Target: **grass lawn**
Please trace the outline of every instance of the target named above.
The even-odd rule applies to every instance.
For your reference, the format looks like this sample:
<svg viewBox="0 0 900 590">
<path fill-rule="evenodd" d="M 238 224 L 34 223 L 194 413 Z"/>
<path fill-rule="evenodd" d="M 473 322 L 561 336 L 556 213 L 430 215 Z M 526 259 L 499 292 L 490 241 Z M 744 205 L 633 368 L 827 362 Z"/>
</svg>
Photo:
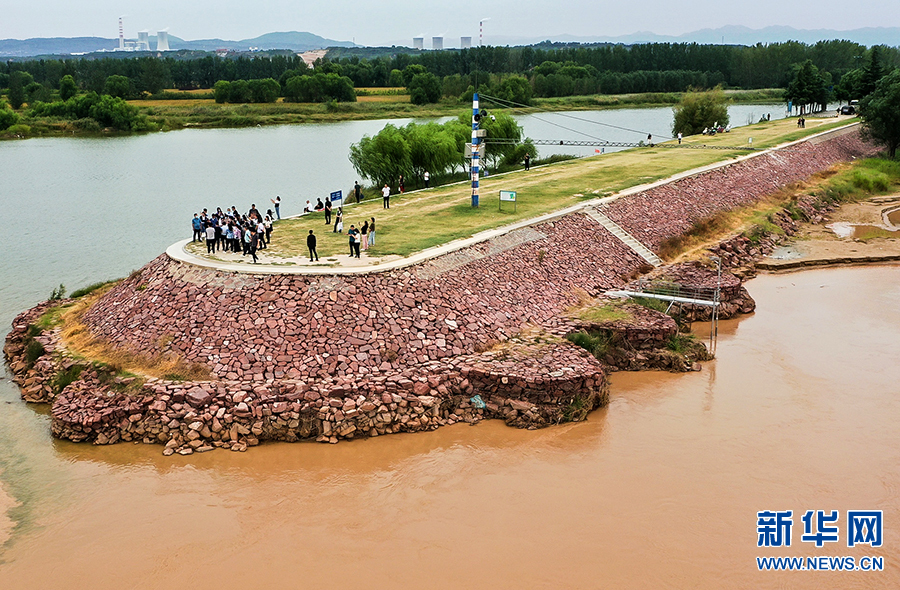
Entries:
<svg viewBox="0 0 900 590">
<path fill-rule="evenodd" d="M 286 259 L 305 255 L 308 230 L 313 229 L 318 237 L 318 251 L 324 264 L 326 257 L 348 254 L 347 231 L 352 223 L 359 228 L 366 219 L 376 217 L 377 239 L 369 254 L 372 258 L 393 255 L 405 256 L 455 239 L 468 237 L 476 233 L 558 210 L 586 200 L 608 195 L 626 188 L 664 178 L 683 171 L 733 158 L 747 152 L 739 151 L 645 147 L 546 166 L 485 179 L 481 183 L 479 208 L 471 208 L 471 189 L 468 182 L 391 196 L 391 210 L 383 210 L 381 197 L 370 198 L 359 204 L 349 204 L 344 211 L 344 234 L 335 234 L 324 223 L 324 213 L 315 213 L 293 219 L 276 222 L 272 246 L 265 252 L 270 256 Z M 766 148 L 845 124 L 848 120 L 820 119 L 810 118 L 805 129 L 797 129 L 795 120 L 789 119 L 736 128 L 729 133 L 711 137 L 699 136 L 685 138 L 685 143 L 730 146 L 746 146 L 751 136 L 755 148 Z M 517 208 L 505 202 L 502 210 L 498 210 L 499 190 L 517 190 Z M 202 253 L 203 249 L 198 247 L 191 252 Z"/>
</svg>

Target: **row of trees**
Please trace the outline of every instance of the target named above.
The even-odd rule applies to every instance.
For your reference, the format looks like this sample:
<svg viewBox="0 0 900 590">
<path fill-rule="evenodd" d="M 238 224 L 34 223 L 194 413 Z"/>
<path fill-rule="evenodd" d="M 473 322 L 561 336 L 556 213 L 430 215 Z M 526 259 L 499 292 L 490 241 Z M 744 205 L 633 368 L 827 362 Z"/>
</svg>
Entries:
<svg viewBox="0 0 900 590">
<path fill-rule="evenodd" d="M 464 98 L 470 86 L 488 84 L 494 93 L 510 77 L 527 79 L 533 96 L 565 96 L 576 94 L 683 91 L 689 86 L 710 88 L 718 84 L 745 88 L 786 87 L 794 79 L 797 66 L 810 60 L 830 86 L 839 84 L 845 75 L 857 69 L 875 52 L 880 52 L 882 61 L 889 67 L 900 66 L 900 51 L 896 48 L 871 48 L 847 41 L 827 41 L 810 45 L 794 42 L 769 44 L 750 47 L 668 43 L 625 45 L 534 47 L 487 47 L 437 52 L 414 52 L 396 48 L 367 50 L 371 57 L 351 56 L 319 61 L 315 72 L 348 78 L 354 88 L 373 86 L 406 86 L 417 103 L 435 101 L 442 97 Z M 129 78 L 131 96 L 146 92 L 153 94 L 167 88 L 213 88 L 218 81 L 275 79 L 285 91 L 288 78 L 308 73 L 305 63 L 294 54 L 231 58 L 206 55 L 200 58 L 189 52 L 160 57 L 12 61 L 0 66 L 0 88 L 8 85 L 13 71 L 28 72 L 32 82 L 55 91 L 66 75 L 73 77 L 80 89 L 101 93 L 111 75 Z M 332 49 L 335 56 L 360 50 Z"/>
<path fill-rule="evenodd" d="M 423 124 L 411 123 L 399 128 L 389 124 L 373 136 L 365 136 L 350 148 L 350 161 L 360 176 L 369 180 L 377 187 L 385 184 L 394 185 L 401 174 L 408 179 L 421 180 L 423 173 L 427 170 L 435 179 L 452 174 L 465 166 L 464 150 L 471 137 L 471 123 L 468 115 L 463 115 L 458 118 L 442 124 L 432 122 Z M 481 127 L 486 129 L 489 137 L 512 140 L 519 143 L 506 145 L 488 144 L 483 160 L 488 167 L 499 168 L 512 165 L 522 160 L 525 153 L 536 154 L 533 144 L 528 141 L 522 141 L 522 130 L 513 117 L 505 113 L 498 113 L 492 117 L 483 119 Z"/>
</svg>

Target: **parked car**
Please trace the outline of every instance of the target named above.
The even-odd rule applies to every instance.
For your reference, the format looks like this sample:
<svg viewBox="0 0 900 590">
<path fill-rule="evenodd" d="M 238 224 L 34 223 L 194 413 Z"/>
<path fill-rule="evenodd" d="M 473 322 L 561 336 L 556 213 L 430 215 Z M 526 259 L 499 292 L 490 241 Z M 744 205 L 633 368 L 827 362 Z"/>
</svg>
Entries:
<svg viewBox="0 0 900 590">
<path fill-rule="evenodd" d="M 845 105 L 840 108 L 840 113 L 843 115 L 855 115 L 856 113 L 856 109 L 854 106 L 850 105 Z"/>
</svg>

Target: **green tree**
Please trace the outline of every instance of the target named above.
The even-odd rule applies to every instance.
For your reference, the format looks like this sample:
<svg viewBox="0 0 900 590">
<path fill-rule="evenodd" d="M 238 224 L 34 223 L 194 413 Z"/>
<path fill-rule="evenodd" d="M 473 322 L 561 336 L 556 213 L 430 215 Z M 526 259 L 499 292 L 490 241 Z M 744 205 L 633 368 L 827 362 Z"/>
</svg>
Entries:
<svg viewBox="0 0 900 590">
<path fill-rule="evenodd" d="M 890 157 L 895 158 L 900 141 L 900 70 L 896 70 L 880 79 L 873 92 L 860 101 L 860 113 L 863 123 L 862 131 L 865 136 L 886 147 Z"/>
<path fill-rule="evenodd" d="M 403 77 L 403 72 L 398 69 L 393 69 L 390 73 L 389 78 L 388 85 L 392 87 L 404 87 L 405 83 Z"/>
<path fill-rule="evenodd" d="M 281 92 L 281 88 L 278 82 L 272 78 L 266 78 L 264 79 L 258 79 L 250 80 L 248 84 L 253 103 L 275 103 Z"/>
<path fill-rule="evenodd" d="M 25 89 L 27 77 L 31 77 L 25 73 L 20 71 L 15 71 L 10 74 L 9 86 L 7 96 L 10 106 L 14 109 L 20 109 L 25 101 Z"/>
<path fill-rule="evenodd" d="M 115 97 L 126 99 L 133 95 L 132 84 L 130 78 L 120 75 L 111 75 L 106 78 L 104 85 L 103 94 L 109 95 Z"/>
<path fill-rule="evenodd" d="M 445 175 L 451 168 L 461 162 L 461 153 L 454 136 L 445 126 L 433 122 L 422 124 L 410 123 L 402 130 L 410 150 L 410 163 L 412 170 L 412 176 L 418 179 L 422 178 L 424 172 L 427 171 L 433 176 Z"/>
<path fill-rule="evenodd" d="M 409 87 L 410 84 L 415 76 L 428 73 L 428 71 L 426 67 L 420 64 L 411 64 L 404 68 L 402 72 L 403 78 L 403 85 Z"/>
<path fill-rule="evenodd" d="M 881 48 L 876 45 L 871 48 L 869 55 L 869 59 L 863 70 L 860 83 L 860 89 L 862 96 L 867 95 L 874 91 L 878 82 L 885 74 L 881 61 Z"/>
<path fill-rule="evenodd" d="M 25 87 L 26 99 L 29 104 L 33 104 L 38 101 L 48 102 L 51 98 L 51 93 L 49 88 L 37 82 L 33 82 Z"/>
<path fill-rule="evenodd" d="M 521 105 L 526 105 L 530 104 L 532 96 L 532 88 L 526 77 L 520 76 L 509 76 L 501 83 L 497 93 L 497 98 Z"/>
<path fill-rule="evenodd" d="M 369 179 L 377 186 L 385 184 L 394 184 L 401 174 L 409 176 L 411 170 L 410 147 L 400 129 L 388 124 L 379 133 L 372 137 L 364 136 L 358 144 L 351 145 L 349 159 L 360 176 Z"/>
<path fill-rule="evenodd" d="M 285 100 L 289 102 L 322 102 L 325 96 L 320 79 L 315 76 L 307 75 L 295 76 L 287 80 L 285 87 Z"/>
<path fill-rule="evenodd" d="M 838 101 L 848 101 L 858 99 L 862 97 L 862 80 L 863 72 L 860 68 L 849 71 L 843 75 L 835 89 L 835 96 Z"/>
<path fill-rule="evenodd" d="M 830 93 L 827 87 L 827 79 L 820 74 L 818 69 L 811 60 L 807 60 L 797 68 L 794 78 L 789 85 L 784 95 L 785 101 L 790 101 L 799 106 L 801 115 L 812 111 L 817 105 L 823 109 L 826 107 Z"/>
<path fill-rule="evenodd" d="M 727 126 L 729 122 L 727 107 L 727 100 L 721 87 L 706 91 L 699 91 L 691 88 L 682 98 L 681 103 L 674 108 L 674 115 L 673 134 L 693 135 L 717 124 Z"/>
<path fill-rule="evenodd" d="M 233 103 L 248 103 L 251 99 L 251 94 L 249 84 L 246 80 L 235 80 L 230 85 L 228 97 L 228 102 Z"/>
<path fill-rule="evenodd" d="M 227 103 L 230 94 L 231 82 L 224 80 L 220 80 L 215 83 L 213 89 L 215 102 L 220 104 Z"/>
<path fill-rule="evenodd" d="M 64 75 L 60 81 L 59 90 L 60 98 L 64 101 L 75 96 L 78 91 L 78 86 L 74 79 L 71 75 Z"/>
<path fill-rule="evenodd" d="M 438 102 L 442 94 L 442 88 L 440 80 L 434 75 L 430 73 L 420 73 L 413 76 L 407 87 L 410 93 L 410 102 L 417 105 L 421 105 Z"/>
</svg>

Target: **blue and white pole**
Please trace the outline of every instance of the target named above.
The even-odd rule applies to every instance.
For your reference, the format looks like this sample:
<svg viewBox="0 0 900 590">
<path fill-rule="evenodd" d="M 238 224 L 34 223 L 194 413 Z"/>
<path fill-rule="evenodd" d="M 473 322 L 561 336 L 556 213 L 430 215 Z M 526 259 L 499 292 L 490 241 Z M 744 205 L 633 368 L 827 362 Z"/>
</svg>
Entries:
<svg viewBox="0 0 900 590">
<path fill-rule="evenodd" d="M 479 103 L 478 94 L 474 92 L 473 97 L 472 135 L 472 157 L 471 164 L 472 186 L 472 207 L 479 207 L 479 171 L 480 167 L 479 146 L 480 137 L 478 137 L 479 121 L 480 117 L 479 112 Z"/>
</svg>

